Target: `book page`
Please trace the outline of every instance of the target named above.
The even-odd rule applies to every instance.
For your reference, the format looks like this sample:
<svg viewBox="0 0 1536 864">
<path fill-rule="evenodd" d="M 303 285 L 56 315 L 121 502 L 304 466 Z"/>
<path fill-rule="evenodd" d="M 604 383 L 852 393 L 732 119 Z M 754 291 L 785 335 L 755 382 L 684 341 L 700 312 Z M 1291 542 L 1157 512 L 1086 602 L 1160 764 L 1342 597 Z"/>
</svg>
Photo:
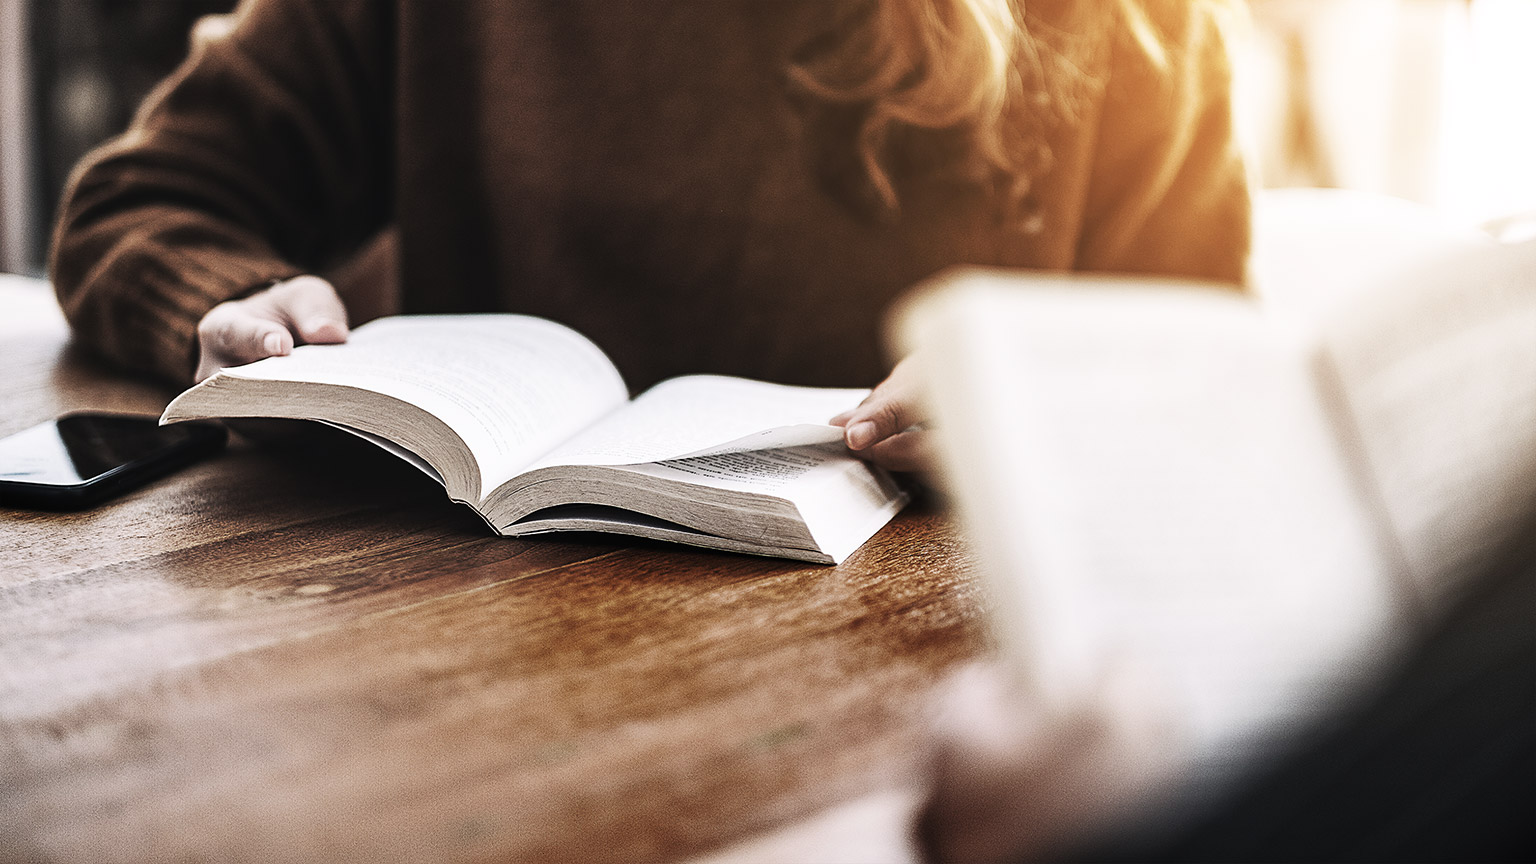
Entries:
<svg viewBox="0 0 1536 864">
<path fill-rule="evenodd" d="M 1359 296 L 1362 289 L 1393 270 L 1412 269 L 1413 262 L 1454 250 L 1492 246 L 1492 237 L 1474 226 L 1457 223 L 1428 205 L 1377 194 L 1337 189 L 1274 189 L 1262 191 L 1256 205 L 1252 277 L 1267 315 L 1307 326 L 1327 316 L 1330 310 Z"/>
<path fill-rule="evenodd" d="M 840 461 L 853 458 L 838 444 L 823 444 L 816 446 L 727 452 L 632 466 L 638 473 L 659 477 L 765 494 L 783 491 L 813 472 Z"/>
<path fill-rule="evenodd" d="M 1391 567 L 1319 405 L 1302 349 L 1269 326 L 1252 302 L 1236 292 L 1159 283 L 982 272 L 960 277 L 903 315 L 906 349 L 923 351 L 949 481 L 983 559 L 1000 641 L 1034 696 L 1067 710 L 1093 699 L 1107 668 L 1128 664 L 1140 670 L 1164 704 L 1147 706 L 1146 717 L 1172 717 L 1201 766 L 1239 762 L 1266 730 L 1324 710 L 1330 696 L 1388 645 L 1398 614 L 1389 585 Z"/>
<path fill-rule="evenodd" d="M 1399 548 L 1412 601 L 1428 611 L 1442 605 L 1531 508 L 1536 476 L 1536 406 L 1532 309 L 1536 267 L 1536 245 L 1500 243 L 1477 226 L 1457 222 L 1429 206 L 1366 193 L 1313 189 L 1265 191 L 1257 211 L 1255 274 L 1268 313 L 1306 333 L 1323 347 L 1318 368 L 1341 439 L 1353 447 L 1351 454 Z"/>
<path fill-rule="evenodd" d="M 699 375 L 676 378 L 662 382 L 601 421 L 539 459 L 533 468 L 564 464 L 636 464 L 720 453 L 801 446 L 840 441 L 842 430 L 825 422 L 837 413 L 857 405 L 868 394 L 868 390 L 796 387 L 722 376 Z"/>
<path fill-rule="evenodd" d="M 851 455 L 841 442 L 809 446 L 726 452 L 647 464 L 625 465 L 624 470 L 654 478 L 678 481 L 777 497 L 793 502 L 818 547 L 839 564 L 893 517 L 911 497 L 888 473 Z"/>
<path fill-rule="evenodd" d="M 419 455 L 394 442 L 375 434 L 348 426 L 327 421 L 319 421 L 340 431 L 364 440 L 400 459 L 432 479 L 440 485 L 447 485 L 443 475 L 434 467 Z"/>
<path fill-rule="evenodd" d="M 1421 602 L 1431 608 L 1442 607 L 1474 571 L 1536 508 L 1536 242 L 1502 245 L 1490 243 L 1453 248 L 1429 247 L 1377 273 L 1322 323 L 1320 336 L 1327 349 L 1328 371 L 1335 377 L 1341 413 L 1349 423 L 1400 544 Z"/>
<path fill-rule="evenodd" d="M 384 394 L 420 407 L 443 421 L 465 441 L 481 469 L 482 495 L 540 455 L 626 401 L 628 393 L 617 371 L 596 346 L 570 329 L 543 319 L 511 315 L 467 315 L 463 316 L 404 316 L 377 320 L 354 330 L 346 344 L 299 346 L 290 356 L 270 358 L 221 372 L 233 377 L 342 385 Z"/>
</svg>

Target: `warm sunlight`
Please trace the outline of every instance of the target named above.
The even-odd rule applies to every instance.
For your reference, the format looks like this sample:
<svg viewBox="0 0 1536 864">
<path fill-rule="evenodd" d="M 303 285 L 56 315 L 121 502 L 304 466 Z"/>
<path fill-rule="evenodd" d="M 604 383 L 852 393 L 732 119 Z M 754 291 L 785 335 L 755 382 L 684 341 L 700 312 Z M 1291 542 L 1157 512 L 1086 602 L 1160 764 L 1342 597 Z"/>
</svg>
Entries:
<svg viewBox="0 0 1536 864">
<path fill-rule="evenodd" d="M 1536 33 L 1536 4 L 1525 0 L 1474 0 L 1464 25 L 1447 36 L 1445 79 L 1447 93 L 1436 202 L 1460 216 L 1476 220 L 1536 214 L 1536 114 L 1529 97 L 1536 80 L 1536 53 L 1531 50 L 1532 35 Z"/>
<path fill-rule="evenodd" d="M 1525 0 L 1329 0 L 1250 0 L 1253 26 L 1245 50 L 1236 59 L 1241 78 L 1240 103 L 1245 131 L 1263 184 L 1268 187 L 1334 187 L 1385 194 L 1435 206 L 1459 221 L 1476 224 L 1498 219 L 1519 226 L 1536 210 L 1536 114 L 1522 98 L 1536 81 L 1536 55 L 1529 50 L 1536 32 L 1536 4 Z"/>
</svg>

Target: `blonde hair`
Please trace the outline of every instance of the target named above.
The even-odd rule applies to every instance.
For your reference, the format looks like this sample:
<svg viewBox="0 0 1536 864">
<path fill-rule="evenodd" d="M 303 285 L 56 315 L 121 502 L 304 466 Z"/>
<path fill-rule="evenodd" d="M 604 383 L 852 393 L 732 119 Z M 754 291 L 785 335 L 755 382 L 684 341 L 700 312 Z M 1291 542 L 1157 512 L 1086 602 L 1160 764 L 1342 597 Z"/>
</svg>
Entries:
<svg viewBox="0 0 1536 864">
<path fill-rule="evenodd" d="M 1049 168 L 1051 155 L 1044 139 L 1049 126 L 1073 115 L 1075 78 L 1081 76 L 1065 31 L 1041 25 L 1026 16 L 1026 0 L 877 0 L 836 46 L 792 67 L 790 76 L 803 90 L 830 103 L 866 106 L 855 141 L 860 164 L 880 201 L 890 210 L 898 208 L 898 193 L 887 166 L 891 133 L 904 128 L 962 131 L 969 163 L 999 182 L 1013 206 L 1023 199 L 1035 178 Z M 1088 32 L 1110 24 L 1109 8 L 1118 2 L 1135 38 L 1156 50 L 1156 38 L 1136 0 L 1103 0 L 1099 3 L 1078 3 L 1074 13 L 1086 21 L 1097 13 L 1103 17 Z"/>
</svg>

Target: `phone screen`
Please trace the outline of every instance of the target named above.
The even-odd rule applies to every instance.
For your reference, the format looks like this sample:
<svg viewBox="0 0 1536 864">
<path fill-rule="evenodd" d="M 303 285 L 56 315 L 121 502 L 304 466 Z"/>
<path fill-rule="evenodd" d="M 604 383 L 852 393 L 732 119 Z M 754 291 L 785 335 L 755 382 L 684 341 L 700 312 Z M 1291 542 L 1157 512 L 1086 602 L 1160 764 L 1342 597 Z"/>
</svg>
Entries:
<svg viewBox="0 0 1536 864">
<path fill-rule="evenodd" d="M 86 412 L 66 415 L 0 440 L 0 499 L 23 506 L 63 507 L 84 506 L 138 486 L 220 448 L 226 439 L 222 427 L 205 423 L 186 423 L 160 427 L 156 417 Z"/>
</svg>

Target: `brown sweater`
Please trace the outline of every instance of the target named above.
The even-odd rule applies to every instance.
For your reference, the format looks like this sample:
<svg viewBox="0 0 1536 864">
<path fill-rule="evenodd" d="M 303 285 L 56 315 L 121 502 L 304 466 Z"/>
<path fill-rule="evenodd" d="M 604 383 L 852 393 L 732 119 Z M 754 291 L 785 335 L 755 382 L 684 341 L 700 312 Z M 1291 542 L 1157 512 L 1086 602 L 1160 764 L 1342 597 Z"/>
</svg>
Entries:
<svg viewBox="0 0 1536 864">
<path fill-rule="evenodd" d="M 847 10 L 837 0 L 258 0 L 243 7 L 233 34 L 202 46 L 147 102 L 130 131 L 86 159 L 66 196 L 54 243 L 53 280 L 80 339 L 121 363 L 187 382 L 193 369 L 196 321 L 214 305 L 278 278 L 329 267 L 390 224 L 398 230 L 398 275 L 404 312 L 515 310 L 567 322 L 599 342 L 637 389 L 670 375 L 706 370 L 795 383 L 869 385 L 884 375 L 878 325 L 887 303 L 917 280 L 951 264 L 1162 273 L 1241 281 L 1249 242 L 1248 189 L 1232 139 L 1225 46 L 1202 1 L 1145 0 L 1168 51 L 1164 63 L 1153 60 L 1109 9 L 1074 35 L 1085 76 L 1073 119 L 1048 133 L 1053 165 L 1030 192 L 1036 231 L 1000 218 L 995 192 L 919 161 L 896 175 L 900 212 L 876 214 L 818 179 L 828 113 L 791 89 L 784 72 L 798 51 Z M 1031 14 L 1049 24 L 1053 2 L 1066 7 L 1085 0 L 1032 0 Z"/>
</svg>

